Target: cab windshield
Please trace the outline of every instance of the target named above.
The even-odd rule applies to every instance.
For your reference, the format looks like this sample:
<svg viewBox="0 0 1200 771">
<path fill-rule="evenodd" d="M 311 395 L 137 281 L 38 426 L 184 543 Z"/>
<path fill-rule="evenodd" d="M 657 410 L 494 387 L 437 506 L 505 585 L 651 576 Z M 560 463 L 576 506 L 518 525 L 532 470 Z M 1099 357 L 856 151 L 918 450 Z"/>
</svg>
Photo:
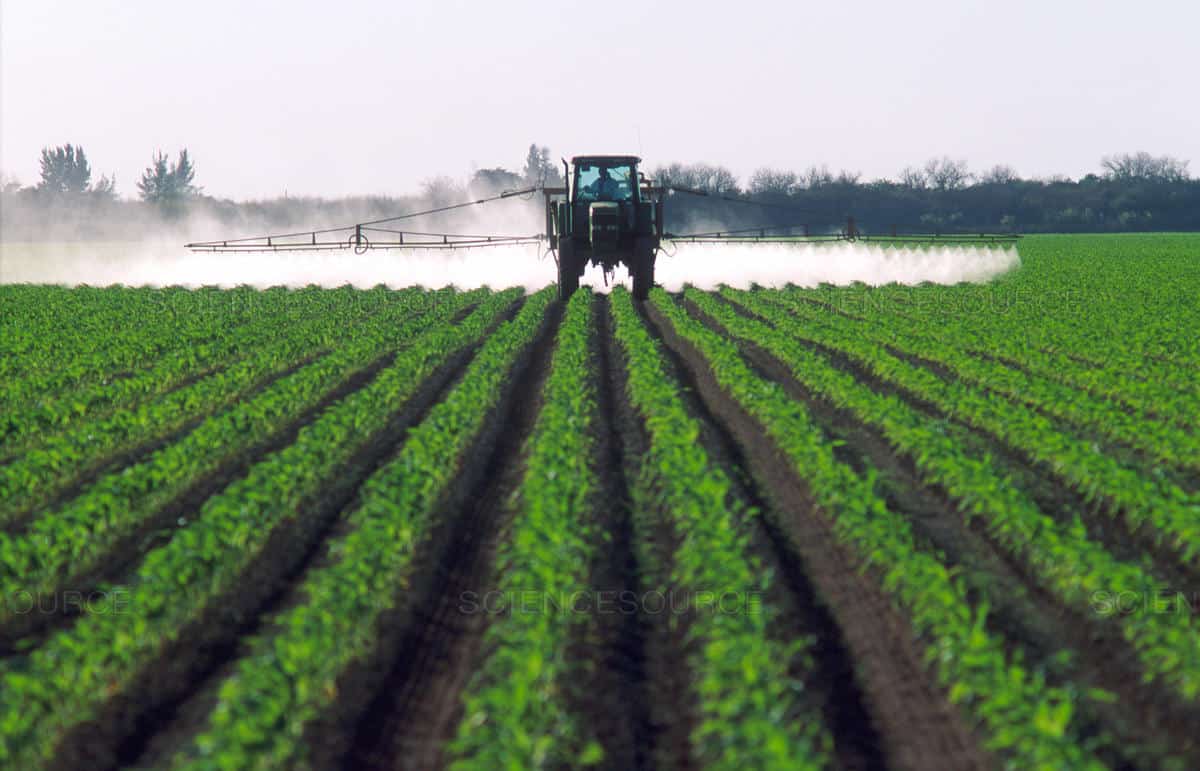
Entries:
<svg viewBox="0 0 1200 771">
<path fill-rule="evenodd" d="M 625 165 L 579 164 L 576 168 L 576 183 L 577 199 L 583 201 L 611 201 L 618 202 L 631 201 L 633 197 L 633 181 L 632 166 Z"/>
</svg>

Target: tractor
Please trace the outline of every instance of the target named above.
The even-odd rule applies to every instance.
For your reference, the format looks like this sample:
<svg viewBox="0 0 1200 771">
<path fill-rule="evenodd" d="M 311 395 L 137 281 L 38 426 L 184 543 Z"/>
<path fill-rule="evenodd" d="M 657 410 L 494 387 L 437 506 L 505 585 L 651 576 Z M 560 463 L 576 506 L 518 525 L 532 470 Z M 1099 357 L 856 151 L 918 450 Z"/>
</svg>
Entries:
<svg viewBox="0 0 1200 771">
<path fill-rule="evenodd" d="M 663 208 L 662 189 L 649 183 L 638 169 L 640 158 L 626 155 L 588 155 L 574 157 L 569 165 L 564 161 L 566 187 L 543 188 L 546 207 L 546 235 L 557 262 L 559 297 L 565 300 L 575 291 L 588 263 L 600 267 L 607 279 L 619 264 L 625 265 L 632 280 L 632 291 L 635 298 L 645 300 L 653 284 L 655 260 L 662 236 Z"/>
</svg>

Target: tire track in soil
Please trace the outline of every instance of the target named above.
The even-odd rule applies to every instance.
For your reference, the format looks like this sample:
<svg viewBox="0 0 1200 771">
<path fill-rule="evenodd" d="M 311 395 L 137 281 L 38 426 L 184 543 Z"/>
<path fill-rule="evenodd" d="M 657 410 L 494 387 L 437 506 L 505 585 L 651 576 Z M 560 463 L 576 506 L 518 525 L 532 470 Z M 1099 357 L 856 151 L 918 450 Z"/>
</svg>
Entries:
<svg viewBox="0 0 1200 771">
<path fill-rule="evenodd" d="M 135 766 L 161 767 L 203 725 L 216 702 L 219 685 L 233 670 L 246 643 L 264 630 L 266 622 L 298 599 L 296 589 L 308 569 L 325 558 L 323 547 L 344 523 L 341 517 L 357 501 L 361 485 L 397 453 L 410 429 L 420 423 L 461 377 L 483 343 L 477 342 L 452 355 L 425 380 L 410 399 L 393 413 L 385 427 L 371 436 L 318 494 L 298 507 L 303 513 L 272 530 L 263 549 L 242 574 L 238 584 L 213 600 L 199 618 L 186 626 L 167 649 L 142 669 L 131 688 L 114 698 L 97 719 L 76 727 L 61 745 L 64 749 L 51 767 L 65 771 L 79 767 L 102 769 Z M 524 298 L 499 313 L 484 338 L 521 309 Z"/>
<path fill-rule="evenodd" d="M 779 518 L 750 469 L 745 453 L 721 422 L 710 411 L 700 395 L 695 377 L 678 351 L 663 339 L 659 326 L 662 317 L 652 318 L 651 305 L 637 307 L 648 331 L 660 345 L 688 413 L 701 427 L 699 441 L 712 461 L 722 468 L 732 483 L 731 492 L 743 505 L 755 508 L 760 514 L 749 519 L 750 548 L 765 570 L 783 579 L 771 583 L 767 595 L 767 604 L 782 611 L 769 630 L 774 639 L 789 641 L 811 636 L 816 640 L 810 651 L 814 664 L 810 667 L 797 657 L 788 674 L 805 684 L 809 714 L 821 714 L 833 738 L 836 762 L 841 769 L 869 769 L 885 767 L 881 743 L 854 676 L 853 663 L 838 627 L 777 524 Z M 790 719 L 804 719 L 803 713 Z"/>
<path fill-rule="evenodd" d="M 462 715 L 461 698 L 479 657 L 488 622 L 486 612 L 464 611 L 463 600 L 472 591 L 476 601 L 496 589 L 495 555 L 513 514 L 508 503 L 524 472 L 525 445 L 542 406 L 542 393 L 564 308 L 557 300 L 550 307 L 538 333 L 514 366 L 498 405 L 461 464 L 461 477 L 437 508 L 432 534 L 416 553 L 411 572 L 414 581 L 397 608 L 385 618 L 372 656 L 339 682 L 338 714 L 330 715 L 306 733 L 305 741 L 321 755 L 312 761 L 315 768 L 351 767 L 365 769 L 432 769 L 444 767 L 446 745 L 452 739 Z"/>
<path fill-rule="evenodd" d="M 778 383 L 792 398 L 804 403 L 830 439 L 845 441 L 837 456 L 861 473 L 868 463 L 879 472 L 889 508 L 905 516 L 925 543 L 946 557 L 943 561 L 962 570 L 974 605 L 986 594 L 990 609 L 986 626 L 1007 642 L 1010 651 L 1019 648 L 1034 667 L 1044 667 L 1052 684 L 1081 683 L 1088 688 L 1100 688 L 1119 695 L 1115 704 L 1079 701 L 1085 739 L 1108 735 L 1099 752 L 1114 768 L 1126 765 L 1159 766 L 1172 753 L 1186 757 L 1193 767 L 1200 767 L 1189 726 L 1200 724 L 1200 713 L 1193 707 L 1141 685 L 1133 651 L 1117 633 L 1065 606 L 1042 588 L 1030 573 L 989 535 L 982 520 L 965 521 L 953 499 L 942 488 L 924 483 L 911 459 L 892 450 L 885 437 L 850 414 L 811 392 L 793 378 L 786 365 L 751 341 L 736 340 L 744 358 L 763 378 Z M 694 318 L 723 335 L 723 327 L 689 301 L 682 304 Z M 1055 657 L 1064 647 L 1075 651 L 1078 663 L 1059 662 Z"/>
<path fill-rule="evenodd" d="M 652 768 L 653 736 L 646 690 L 646 619 L 636 611 L 600 611 L 599 604 L 607 598 L 641 597 L 637 559 L 633 547 L 632 503 L 620 420 L 632 417 L 628 404 L 617 408 L 625 393 L 625 372 L 613 348 L 612 321 L 606 296 L 593 297 L 593 324 L 589 339 L 596 390 L 598 422 L 593 428 L 595 447 L 594 463 L 599 483 L 592 525 L 601 542 L 589 571 L 588 589 L 592 594 L 594 612 L 585 624 L 575 624 L 569 644 L 572 658 L 589 664 L 578 678 L 570 678 L 567 687 L 572 712 L 589 725 L 605 750 L 605 767 L 638 771 Z"/>
<path fill-rule="evenodd" d="M 1065 524 L 1070 524 L 1076 516 L 1084 525 L 1089 538 L 1102 545 L 1119 560 L 1140 563 L 1175 594 L 1187 597 L 1200 597 L 1200 567 L 1185 558 L 1168 544 L 1158 542 L 1152 529 L 1147 524 L 1132 530 L 1117 507 L 1104 497 L 1091 504 L 1047 463 L 1039 461 L 1026 451 L 985 430 L 973 428 L 964 417 L 947 413 L 945 409 L 894 383 L 881 379 L 846 353 L 814 341 L 797 339 L 797 343 L 826 358 L 831 366 L 851 376 L 878 394 L 894 396 L 932 420 L 943 422 L 969 453 L 981 457 L 987 453 L 1000 470 L 1046 514 Z M 718 297 L 743 316 L 768 326 L 771 322 L 727 297 Z"/>
<path fill-rule="evenodd" d="M 961 770 L 990 768 L 996 765 L 962 713 L 952 705 L 924 664 L 924 648 L 905 619 L 881 590 L 881 577 L 837 538 L 831 521 L 814 503 L 803 480 L 798 477 L 764 430 L 744 409 L 722 391 L 704 357 L 688 342 L 679 337 L 665 318 L 651 305 L 645 309 L 655 329 L 685 365 L 691 384 L 712 416 L 734 440 L 770 505 L 768 516 L 778 517 L 778 530 L 788 536 L 788 546 L 839 631 L 852 664 L 855 680 L 880 742 L 878 749 L 888 768 Z"/>
</svg>

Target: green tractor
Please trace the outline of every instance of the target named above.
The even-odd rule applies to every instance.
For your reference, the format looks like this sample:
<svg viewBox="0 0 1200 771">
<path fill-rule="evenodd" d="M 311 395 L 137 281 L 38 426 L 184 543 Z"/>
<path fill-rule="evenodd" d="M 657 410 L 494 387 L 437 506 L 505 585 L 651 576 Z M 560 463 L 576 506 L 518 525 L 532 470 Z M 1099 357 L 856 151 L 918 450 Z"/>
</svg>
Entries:
<svg viewBox="0 0 1200 771">
<path fill-rule="evenodd" d="M 569 165 L 564 161 L 566 188 L 543 188 L 546 204 L 546 234 L 557 261 L 559 296 L 565 300 L 575 291 L 589 262 L 602 268 L 606 281 L 620 263 L 625 265 L 632 279 L 634 298 L 645 300 L 653 284 L 655 260 L 663 233 L 663 189 L 650 184 L 638 170 L 640 158 L 633 156 L 588 155 L 574 157 Z"/>
</svg>

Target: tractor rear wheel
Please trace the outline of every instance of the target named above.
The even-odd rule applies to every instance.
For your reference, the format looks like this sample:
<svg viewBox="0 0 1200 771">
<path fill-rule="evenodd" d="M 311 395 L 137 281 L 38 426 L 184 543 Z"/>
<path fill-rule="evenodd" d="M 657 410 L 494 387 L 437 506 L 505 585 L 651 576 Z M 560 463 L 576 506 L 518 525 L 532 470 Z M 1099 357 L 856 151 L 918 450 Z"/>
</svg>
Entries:
<svg viewBox="0 0 1200 771">
<path fill-rule="evenodd" d="M 579 284 L 579 272 L 576 268 L 573 256 L 568 249 L 561 249 L 558 258 L 558 296 L 560 300 L 567 301 L 578 288 Z"/>
</svg>

